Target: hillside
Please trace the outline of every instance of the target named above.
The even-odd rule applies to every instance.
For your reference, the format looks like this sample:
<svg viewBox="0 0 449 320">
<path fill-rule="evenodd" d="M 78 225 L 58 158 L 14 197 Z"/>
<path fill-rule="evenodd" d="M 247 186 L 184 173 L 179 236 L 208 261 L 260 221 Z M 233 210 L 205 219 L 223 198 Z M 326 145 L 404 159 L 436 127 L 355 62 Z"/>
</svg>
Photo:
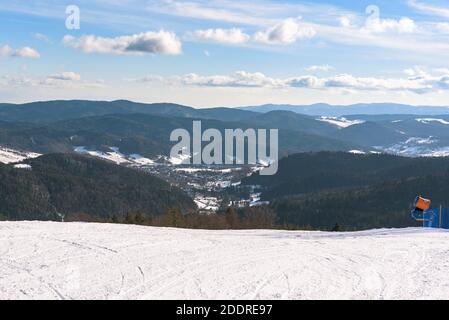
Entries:
<svg viewBox="0 0 449 320">
<path fill-rule="evenodd" d="M 49 124 L 42 124 L 23 128 L 23 124 L 16 128 L 9 121 L 3 126 L 0 121 L 0 146 L 2 146 L 41 153 L 72 152 L 75 147 L 82 146 L 92 150 L 102 150 L 109 147 L 117 147 L 123 152 L 129 154 L 140 154 L 146 157 L 154 157 L 160 155 L 168 155 L 174 143 L 169 141 L 170 134 L 174 129 L 183 128 L 192 132 L 192 118 L 176 117 L 170 117 L 146 114 L 107 114 L 109 115 L 87 117 L 60 121 Z M 334 151 L 346 151 L 358 147 L 357 145 L 347 142 L 301 130 L 290 130 L 281 126 L 279 133 L 279 146 L 281 156 L 297 152 L 329 150 Z M 214 127 L 224 133 L 224 129 L 249 128 L 278 128 L 269 125 L 269 121 L 263 123 L 239 122 L 225 122 L 217 120 L 202 119 L 203 130 Z M 317 125 L 326 126 L 317 121 Z"/>
<path fill-rule="evenodd" d="M 146 104 L 123 100 L 113 101 L 94 101 L 75 100 L 71 101 L 45 101 L 18 105 L 0 104 L 0 146 L 41 153 L 62 152 L 72 152 L 74 147 L 83 146 L 93 150 L 106 150 L 110 147 L 117 147 L 127 154 L 138 153 L 150 158 L 161 154 L 167 155 L 172 144 L 168 141 L 170 132 L 175 128 L 191 129 L 193 120 L 202 120 L 205 128 L 216 128 L 220 130 L 227 128 L 280 129 L 280 150 L 281 156 L 299 152 L 316 151 L 340 151 L 359 150 L 364 152 L 379 151 L 408 156 L 442 156 L 449 155 L 449 108 L 439 107 L 418 107 L 389 104 L 373 104 L 346 106 L 333 106 L 322 104 L 310 106 L 279 106 L 273 105 L 242 110 L 234 108 L 218 108 L 200 109 L 169 103 Z"/>
<path fill-rule="evenodd" d="M 386 155 L 355 155 L 351 154 L 322 152 L 292 155 L 280 161 L 278 173 L 273 176 L 261 176 L 254 174 L 242 183 L 249 185 L 260 185 L 262 189 L 262 199 L 269 200 L 278 217 L 279 224 L 289 224 L 317 229 L 332 229 L 336 223 L 348 230 L 384 227 L 398 227 L 417 226 L 410 216 L 411 203 L 416 195 L 423 195 L 432 199 L 436 205 L 448 203 L 449 158 L 408 158 Z"/>
<path fill-rule="evenodd" d="M 276 299 L 449 299 L 448 256 L 447 245 L 449 233 L 444 231 L 416 229 L 387 229 L 353 233 L 295 232 L 261 230 L 257 231 L 219 231 L 189 230 L 101 224 L 30 222 L 0 222 L 0 246 L 2 250 L 0 269 L 0 299 L 193 299 L 247 299 L 251 300 Z"/>
<path fill-rule="evenodd" d="M 185 193 L 162 180 L 142 172 L 84 156 L 64 154 L 50 154 L 33 159 L 25 160 L 25 163 L 31 166 L 31 170 L 16 168 L 12 165 L 0 165 L 0 216 L 9 220 L 49 220 L 60 219 L 55 215 L 55 210 L 67 215 L 65 219 L 79 219 L 85 217 L 104 219 L 109 219 L 115 216 L 122 219 L 127 213 L 135 213 L 140 212 L 147 216 L 159 215 L 169 208 L 179 208 L 186 211 L 196 208 L 193 202 Z"/>
<path fill-rule="evenodd" d="M 17 121 L 39 123 L 49 123 L 58 121 L 111 114 L 133 114 L 137 113 L 173 117 L 216 119 L 227 121 L 243 120 L 252 116 L 253 112 L 236 109 L 227 108 L 209 109 L 195 109 L 191 107 L 168 103 L 155 103 L 151 104 L 139 103 L 125 100 L 109 101 L 65 100 L 50 101 L 34 102 L 23 104 L 0 104 L 0 118 L 5 121 Z"/>
</svg>

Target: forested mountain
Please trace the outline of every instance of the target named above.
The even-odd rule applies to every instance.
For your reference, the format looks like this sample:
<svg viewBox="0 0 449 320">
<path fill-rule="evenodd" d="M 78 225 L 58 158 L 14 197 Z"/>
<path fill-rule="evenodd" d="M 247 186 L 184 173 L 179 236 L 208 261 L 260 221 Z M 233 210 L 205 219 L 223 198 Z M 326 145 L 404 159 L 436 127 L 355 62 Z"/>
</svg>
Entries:
<svg viewBox="0 0 449 320">
<path fill-rule="evenodd" d="M 0 122 L 0 145 L 25 150 L 43 153 L 56 152 L 72 152 L 75 146 L 84 146 L 93 150 L 100 150 L 110 147 L 118 147 L 123 152 L 128 154 L 137 153 L 147 157 L 153 157 L 159 155 L 168 155 L 174 143 L 170 141 L 170 134 L 174 129 L 182 128 L 192 132 L 192 120 L 202 118 L 164 117 L 146 114 L 114 114 L 80 118 L 61 121 L 49 124 L 31 125 L 26 126 L 22 125 L 16 128 L 9 122 L 5 122 L 5 127 Z M 279 131 L 279 144 L 281 156 L 298 152 L 327 150 L 336 151 L 350 150 L 357 147 L 357 145 L 320 135 L 281 127 Z M 253 124 L 249 121 L 245 122 L 226 122 L 208 119 L 202 119 L 203 130 L 214 127 L 224 133 L 224 129 L 273 128 L 268 123 L 260 124 Z"/>
<path fill-rule="evenodd" d="M 432 199 L 435 207 L 441 205 L 448 207 L 449 181 L 449 172 L 445 171 L 440 175 L 391 180 L 365 187 L 341 189 L 276 198 L 272 203 L 272 207 L 276 212 L 279 223 L 325 230 L 330 230 L 337 224 L 344 230 L 358 230 L 380 228 L 415 227 L 423 225 L 413 220 L 410 215 L 413 199 L 418 195 L 424 195 Z"/>
<path fill-rule="evenodd" d="M 336 223 L 349 229 L 413 226 L 417 224 L 410 218 L 410 205 L 416 195 L 421 195 L 432 198 L 435 204 L 448 203 L 449 185 L 449 158 L 407 158 L 388 155 L 357 155 L 341 153 L 322 152 L 292 155 L 281 160 L 278 173 L 273 176 L 262 176 L 255 174 L 244 180 L 244 184 L 261 185 L 263 192 L 261 198 L 272 201 L 272 207 L 277 214 L 280 223 L 331 229 Z"/>
<path fill-rule="evenodd" d="M 172 186 L 160 179 L 143 172 L 84 156 L 69 154 L 48 154 L 35 159 L 30 159 L 25 161 L 32 169 L 22 169 L 9 165 L 0 164 L 0 215 L 11 220 L 28 220 L 32 219 L 45 220 L 58 219 L 54 211 L 66 214 L 68 218 L 85 215 L 95 218 L 108 219 L 114 217 L 123 218 L 126 214 L 139 212 L 147 216 L 156 216 L 161 214 L 169 208 L 178 208 L 186 212 L 197 208 L 192 200 L 181 190 Z"/>
<path fill-rule="evenodd" d="M 203 120 L 205 126 L 219 129 L 228 128 L 280 129 L 280 156 L 298 152 L 317 151 L 347 151 L 355 149 L 366 152 L 381 151 L 411 156 L 422 155 L 449 155 L 449 121 L 448 108 L 418 107 L 399 105 L 383 104 L 344 106 L 332 106 L 323 104 L 301 107 L 267 106 L 248 110 L 263 111 L 267 113 L 230 108 L 197 109 L 181 105 L 165 103 L 147 104 L 121 100 L 109 102 L 73 100 L 74 101 L 59 101 L 37 102 L 19 105 L 0 104 L 0 145 L 43 153 L 54 152 L 71 152 L 75 146 L 84 146 L 100 150 L 114 146 L 130 153 L 139 153 L 148 157 L 162 154 L 166 155 L 172 144 L 168 140 L 170 131 L 176 128 L 191 129 L 193 120 Z M 349 114 L 343 117 L 335 117 L 335 115 Z M 357 112 L 366 113 L 361 115 L 353 115 Z M 128 130 L 119 130 L 120 126 Z M 417 113 L 415 115 L 403 112 Z M 391 112 L 398 112 L 397 116 Z"/>
<path fill-rule="evenodd" d="M 152 104 L 138 103 L 125 100 L 109 101 L 63 100 L 55 101 L 35 102 L 17 105 L 13 104 L 0 104 L 0 119 L 7 121 L 17 121 L 39 123 L 49 123 L 64 120 L 112 114 L 133 114 L 138 113 L 174 117 L 218 119 L 225 121 L 245 120 L 253 116 L 253 112 L 230 108 L 196 109 L 191 107 L 168 103 L 156 103 Z"/>
<path fill-rule="evenodd" d="M 271 198 L 284 195 L 314 192 L 332 188 L 359 186 L 369 185 L 383 181 L 429 175 L 437 175 L 449 170 L 449 158 L 412 158 L 381 154 L 360 155 L 340 152 L 320 152 L 318 153 L 303 153 L 291 155 L 280 160 L 278 174 L 271 176 L 260 176 L 257 172 L 244 180 L 244 184 L 261 185 L 267 188 L 264 197 Z"/>
</svg>

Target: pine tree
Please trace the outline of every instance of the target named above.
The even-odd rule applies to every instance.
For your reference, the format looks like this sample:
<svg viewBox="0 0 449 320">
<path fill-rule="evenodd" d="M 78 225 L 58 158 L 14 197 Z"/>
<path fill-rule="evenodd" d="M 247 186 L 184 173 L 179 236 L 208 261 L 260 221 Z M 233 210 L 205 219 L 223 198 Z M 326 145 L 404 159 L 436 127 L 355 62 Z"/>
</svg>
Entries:
<svg viewBox="0 0 449 320">
<path fill-rule="evenodd" d="M 341 232 L 342 230 L 341 226 L 337 223 L 336 223 L 332 230 L 332 232 Z"/>
</svg>

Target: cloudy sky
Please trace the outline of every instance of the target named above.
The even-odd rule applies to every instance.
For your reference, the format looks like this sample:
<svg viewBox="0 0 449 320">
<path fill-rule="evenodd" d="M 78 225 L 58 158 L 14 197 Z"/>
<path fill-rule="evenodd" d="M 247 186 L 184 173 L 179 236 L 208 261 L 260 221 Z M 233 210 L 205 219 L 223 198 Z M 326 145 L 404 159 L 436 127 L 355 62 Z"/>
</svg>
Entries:
<svg viewBox="0 0 449 320">
<path fill-rule="evenodd" d="M 253 105 L 271 103 L 308 104 L 319 102 L 346 104 L 362 102 L 393 102 L 420 105 L 449 105 L 449 2 L 445 0 L 384 0 L 380 1 L 324 0 L 313 1 L 279 0 L 75 0 L 67 2 L 58 0 L 9 0 L 0 2 L 0 102 L 19 102 L 56 99 L 128 99 L 145 102 L 174 102 L 200 107 Z M 77 28 L 77 7 L 80 14 Z"/>
</svg>

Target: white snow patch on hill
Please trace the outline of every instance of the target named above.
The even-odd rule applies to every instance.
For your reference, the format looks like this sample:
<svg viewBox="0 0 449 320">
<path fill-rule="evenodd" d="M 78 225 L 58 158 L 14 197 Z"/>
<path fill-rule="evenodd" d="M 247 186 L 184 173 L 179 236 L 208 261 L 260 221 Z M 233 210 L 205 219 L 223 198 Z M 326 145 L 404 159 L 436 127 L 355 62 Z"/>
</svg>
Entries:
<svg viewBox="0 0 449 320">
<path fill-rule="evenodd" d="M 366 154 L 366 152 L 359 150 L 358 150 L 354 149 L 356 150 L 350 150 L 349 153 L 353 154 L 357 154 L 361 155 Z"/>
<path fill-rule="evenodd" d="M 154 161 L 150 159 L 144 157 L 138 154 L 132 154 L 128 156 L 120 152 L 119 148 L 115 147 L 108 147 L 112 151 L 104 152 L 100 151 L 90 150 L 83 146 L 79 146 L 74 148 L 75 153 L 85 154 L 105 160 L 113 162 L 117 164 L 128 164 L 132 165 L 133 164 L 141 166 L 150 166 L 154 165 Z"/>
<path fill-rule="evenodd" d="M 5 164 L 22 162 L 23 161 L 30 158 L 35 158 L 41 156 L 41 155 L 37 153 L 27 152 L 20 151 L 0 146 L 0 163 L 4 163 Z"/>
<path fill-rule="evenodd" d="M 449 299 L 449 249 L 449 231 L 417 229 L 379 230 L 351 233 L 297 232 L 259 230 L 255 231 L 210 231 L 144 227 L 127 225 L 33 222 L 0 222 L 0 299 L 234 299 Z"/>
<path fill-rule="evenodd" d="M 416 121 L 424 124 L 428 124 L 432 122 L 435 122 L 446 125 L 449 125 L 449 122 L 443 119 L 429 118 L 418 118 L 420 119 L 416 119 Z"/>
<path fill-rule="evenodd" d="M 445 157 L 449 156 L 449 147 L 441 147 L 434 145 L 439 142 L 434 137 L 422 138 L 416 137 L 412 137 L 401 143 L 396 144 L 385 149 L 382 151 L 389 153 L 403 156 L 416 157 Z"/>
<path fill-rule="evenodd" d="M 326 122 L 332 124 L 341 128 L 346 128 L 354 125 L 366 123 L 362 120 L 349 120 L 343 117 L 339 118 L 337 117 L 324 117 L 324 116 L 317 119 L 319 121 Z"/>
<path fill-rule="evenodd" d="M 92 156 L 113 162 L 117 164 L 121 164 L 130 163 L 130 162 L 123 154 L 119 152 L 118 148 L 112 147 L 111 146 L 111 151 L 107 152 L 89 150 L 87 149 L 83 146 L 78 146 L 80 147 L 75 147 L 74 151 L 81 154 L 87 154 Z"/>
<path fill-rule="evenodd" d="M 16 169 L 20 169 L 31 170 L 32 168 L 32 166 L 27 164 L 15 164 L 14 167 Z"/>
</svg>

